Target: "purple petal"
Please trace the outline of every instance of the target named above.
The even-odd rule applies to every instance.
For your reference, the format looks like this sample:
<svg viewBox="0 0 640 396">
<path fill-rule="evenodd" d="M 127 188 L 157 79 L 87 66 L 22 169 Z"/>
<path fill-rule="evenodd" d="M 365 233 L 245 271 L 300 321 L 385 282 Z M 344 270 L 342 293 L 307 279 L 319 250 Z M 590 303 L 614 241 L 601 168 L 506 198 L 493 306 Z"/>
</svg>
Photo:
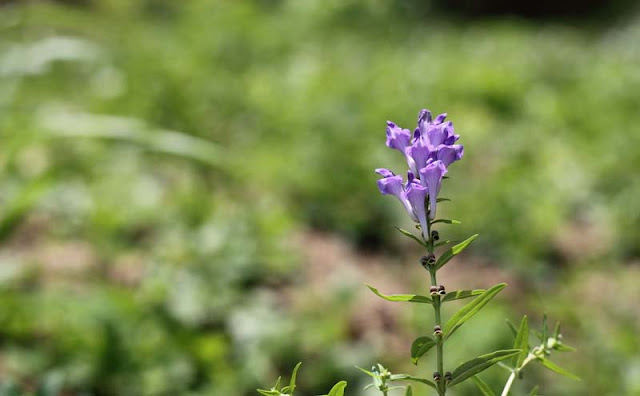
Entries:
<svg viewBox="0 0 640 396">
<path fill-rule="evenodd" d="M 426 133 L 422 133 L 422 139 L 427 141 L 431 145 L 435 147 L 444 143 L 448 136 L 449 130 L 450 129 L 446 127 L 449 123 L 445 124 L 431 125 L 426 129 Z"/>
<path fill-rule="evenodd" d="M 433 122 L 432 121 L 432 113 L 427 109 L 423 109 L 419 112 L 418 119 L 418 125 L 419 125 L 424 122 L 429 123 Z"/>
<path fill-rule="evenodd" d="M 400 128 L 394 123 L 390 121 L 387 121 L 386 135 L 387 135 L 386 145 L 391 148 L 398 150 L 403 153 L 405 148 L 411 144 L 411 134 L 409 130 Z"/>
<path fill-rule="evenodd" d="M 385 177 L 377 181 L 377 184 L 381 193 L 384 195 L 392 195 L 400 197 L 400 195 L 403 190 L 403 180 L 401 176 L 392 176 L 388 177 Z"/>
<path fill-rule="evenodd" d="M 447 145 L 451 145 L 455 143 L 459 138 L 460 136 L 455 134 L 454 132 L 454 128 L 452 122 L 448 121 L 444 126 L 445 130 L 444 131 L 446 136 L 443 143 Z"/>
<path fill-rule="evenodd" d="M 375 169 L 375 173 L 376 173 L 386 178 L 395 176 L 395 174 L 391 171 L 387 169 L 383 168 L 377 168 L 379 169 Z"/>
<path fill-rule="evenodd" d="M 426 234 L 428 229 L 427 222 L 426 210 L 425 205 L 425 199 L 428 192 L 427 188 L 415 183 L 412 183 L 408 185 L 406 190 L 403 194 L 406 198 L 412 208 L 416 218 L 418 218 L 413 220 L 420 223 L 423 235 L 425 239 L 429 237 Z"/>
<path fill-rule="evenodd" d="M 377 181 L 378 188 L 383 195 L 393 195 L 401 201 L 410 217 L 415 221 L 418 221 L 409 202 L 404 194 L 404 187 L 402 181 L 403 181 L 401 176 L 392 176 L 388 177 L 385 177 Z"/>
<path fill-rule="evenodd" d="M 462 145 L 442 145 L 438 147 L 436 156 L 437 160 L 442 161 L 446 168 L 452 163 L 462 158 L 464 150 Z"/>
<path fill-rule="evenodd" d="M 442 161 L 437 160 L 420 169 L 421 181 L 427 185 L 430 204 L 429 218 L 434 219 L 436 212 L 437 196 L 439 193 L 443 176 L 447 173 L 447 169 Z"/>
<path fill-rule="evenodd" d="M 418 133 L 417 135 L 422 136 L 424 136 L 428 128 L 432 123 L 432 114 L 429 110 L 425 109 L 424 109 L 419 112 L 417 125 Z M 414 132 L 414 136 L 416 135 Z"/>
<path fill-rule="evenodd" d="M 414 173 L 410 170 L 407 173 L 407 185 L 414 183 L 415 177 Z"/>
<path fill-rule="evenodd" d="M 427 165 L 428 160 L 435 157 L 435 147 L 430 145 L 423 139 L 418 139 L 406 150 L 407 158 L 410 168 L 416 175 L 421 168 Z"/>
<path fill-rule="evenodd" d="M 447 113 L 443 113 L 439 115 L 435 118 L 434 124 L 439 124 L 443 123 L 447 116 Z"/>
</svg>

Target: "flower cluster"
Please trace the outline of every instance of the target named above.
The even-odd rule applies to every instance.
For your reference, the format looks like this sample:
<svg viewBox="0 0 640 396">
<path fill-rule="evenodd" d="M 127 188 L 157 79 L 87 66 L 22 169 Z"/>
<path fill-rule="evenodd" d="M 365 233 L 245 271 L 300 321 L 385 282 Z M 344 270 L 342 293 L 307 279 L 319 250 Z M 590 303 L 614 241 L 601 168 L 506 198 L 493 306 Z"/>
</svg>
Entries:
<svg viewBox="0 0 640 396">
<path fill-rule="evenodd" d="M 376 173 L 380 174 L 383 178 L 378 181 L 378 186 L 382 194 L 390 194 L 395 196 L 401 201 L 410 217 L 421 226 L 423 236 L 427 239 L 427 216 L 431 219 L 435 218 L 437 199 L 443 178 L 450 164 L 462 158 L 463 154 L 463 145 L 453 144 L 459 139 L 459 135 L 454 134 L 453 124 L 449 121 L 445 122 L 446 114 L 440 114 L 433 121 L 432 114 L 429 110 L 424 109 L 419 112 L 417 127 L 412 134 L 410 130 L 402 128 L 388 120 L 386 130 L 387 138 L 386 145 L 401 152 L 406 158 L 409 167 L 406 184 L 403 178 L 384 168 L 376 169 Z M 430 202 L 426 208 L 426 197 Z"/>
</svg>

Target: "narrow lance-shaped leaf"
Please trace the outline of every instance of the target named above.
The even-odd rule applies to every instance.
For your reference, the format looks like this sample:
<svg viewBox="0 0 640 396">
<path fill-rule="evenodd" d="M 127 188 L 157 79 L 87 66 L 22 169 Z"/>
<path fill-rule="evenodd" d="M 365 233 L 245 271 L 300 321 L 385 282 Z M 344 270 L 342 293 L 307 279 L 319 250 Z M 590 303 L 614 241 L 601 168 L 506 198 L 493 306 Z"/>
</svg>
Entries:
<svg viewBox="0 0 640 396">
<path fill-rule="evenodd" d="M 453 315 L 446 323 L 444 329 L 444 335 L 445 339 L 449 338 L 458 328 L 479 311 L 507 285 L 503 283 L 494 286 L 486 291 Z"/>
<path fill-rule="evenodd" d="M 532 390 L 529 396 L 536 396 L 538 395 L 538 391 L 539 387 L 536 385 Z"/>
<path fill-rule="evenodd" d="M 549 335 L 548 322 L 546 311 L 543 315 L 543 325 L 542 338 L 541 342 L 546 346 L 548 339 Z"/>
<path fill-rule="evenodd" d="M 473 380 L 476 385 L 483 395 L 484 396 L 495 396 L 495 394 L 487 384 L 481 379 L 480 379 L 477 375 L 472 377 Z"/>
<path fill-rule="evenodd" d="M 427 247 L 426 243 L 422 240 L 410 232 L 401 228 L 397 227 L 395 228 L 404 235 L 412 239 L 418 243 L 422 246 Z"/>
<path fill-rule="evenodd" d="M 408 385 L 406 389 L 405 396 L 413 396 L 413 394 L 411 385 Z"/>
<path fill-rule="evenodd" d="M 280 389 L 280 385 L 282 377 L 280 376 L 279 376 L 274 387 L 274 389 Z"/>
<path fill-rule="evenodd" d="M 562 352 L 573 352 L 577 350 L 575 348 L 565 344 L 561 343 L 557 343 L 554 347 L 554 351 L 555 350 Z"/>
<path fill-rule="evenodd" d="M 485 289 L 476 289 L 472 290 L 463 290 L 451 292 L 447 293 L 442 299 L 441 302 L 445 302 L 452 301 L 460 299 L 465 299 L 471 297 L 480 295 L 486 291 Z"/>
<path fill-rule="evenodd" d="M 579 377 L 572 373 L 558 366 L 554 363 L 547 359 L 539 356 L 538 360 L 540 360 L 543 365 L 549 369 L 557 373 L 580 382 L 581 380 Z"/>
<path fill-rule="evenodd" d="M 445 241 L 441 241 L 434 244 L 434 248 L 435 248 L 446 245 L 453 242 L 454 241 L 448 240 L 443 240 Z"/>
<path fill-rule="evenodd" d="M 453 246 L 442 254 L 437 260 L 435 266 L 436 270 L 441 268 L 443 266 L 456 255 L 460 253 L 474 240 L 478 237 L 478 233 L 473 235 L 462 242 Z"/>
<path fill-rule="evenodd" d="M 422 303 L 433 304 L 433 300 L 430 297 L 426 296 L 407 294 L 403 294 L 385 295 L 381 293 L 374 287 L 370 285 L 366 285 L 373 293 L 382 298 L 388 301 L 399 302 L 405 302 Z"/>
<path fill-rule="evenodd" d="M 506 319 L 505 318 L 505 322 L 509 328 L 514 338 L 517 337 L 518 330 L 514 324 L 510 320 Z"/>
<path fill-rule="evenodd" d="M 443 223 L 448 224 L 461 224 L 461 222 L 457 220 L 451 219 L 437 219 L 433 221 L 432 220 L 431 224 Z"/>
<path fill-rule="evenodd" d="M 289 386 L 286 392 L 286 393 L 293 394 L 294 391 L 296 387 L 296 381 L 297 373 L 302 363 L 303 362 L 299 362 L 294 368 L 291 377 Z"/>
<path fill-rule="evenodd" d="M 513 365 L 516 369 L 520 367 L 524 361 L 528 353 L 529 347 L 528 339 L 529 337 L 528 319 L 526 315 L 522 318 L 520 326 L 517 333 L 513 348 L 522 350 L 523 351 L 513 358 Z"/>
<path fill-rule="evenodd" d="M 429 386 L 436 390 L 437 390 L 437 385 L 432 381 L 428 379 L 421 378 L 412 376 L 407 374 L 396 374 L 391 376 L 390 380 L 393 381 L 409 381 L 418 382 Z"/>
<path fill-rule="evenodd" d="M 456 368 L 452 374 L 453 378 L 449 385 L 449 386 L 453 386 L 475 375 L 497 363 L 499 361 L 512 356 L 520 352 L 520 350 L 509 349 L 511 350 L 502 350 L 483 355 L 462 364 Z"/>
<path fill-rule="evenodd" d="M 265 396 L 281 396 L 281 392 L 280 392 L 276 390 L 266 390 L 258 389 L 257 391 L 261 394 Z"/>
<path fill-rule="evenodd" d="M 331 389 L 327 396 L 344 396 L 344 390 L 347 386 L 347 382 L 345 381 L 340 381 Z"/>
<path fill-rule="evenodd" d="M 427 352 L 436 345 L 436 341 L 427 336 L 423 336 L 418 338 L 414 340 L 411 346 L 411 357 L 413 364 L 417 365 L 418 360 Z"/>
</svg>

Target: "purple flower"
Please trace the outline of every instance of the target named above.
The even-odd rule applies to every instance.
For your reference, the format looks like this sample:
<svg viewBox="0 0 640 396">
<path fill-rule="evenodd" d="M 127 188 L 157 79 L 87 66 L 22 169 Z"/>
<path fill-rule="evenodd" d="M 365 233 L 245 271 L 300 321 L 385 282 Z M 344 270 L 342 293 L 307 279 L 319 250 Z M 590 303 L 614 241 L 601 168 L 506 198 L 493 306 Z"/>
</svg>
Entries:
<svg viewBox="0 0 640 396">
<path fill-rule="evenodd" d="M 412 134 L 408 129 L 404 129 L 388 120 L 386 131 L 387 138 L 386 145 L 391 148 L 399 151 L 405 155 L 409 168 L 407 183 L 403 183 L 403 179 L 386 169 L 379 169 L 375 171 L 384 177 L 378 181 L 378 186 L 382 194 L 388 194 L 396 196 L 403 204 L 409 215 L 415 222 L 419 222 L 424 233 L 427 229 L 427 214 L 425 199 L 429 196 L 429 218 L 435 219 L 437 199 L 443 178 L 447 171 L 448 166 L 462 158 L 464 151 L 463 146 L 454 143 L 459 139 L 459 135 L 455 134 L 452 122 L 446 121 L 447 113 L 442 113 L 434 119 L 430 110 L 424 109 L 419 112 L 417 126 Z"/>
<path fill-rule="evenodd" d="M 419 174 L 420 169 L 427 165 L 427 163 L 433 160 L 436 153 L 436 149 L 432 146 L 427 143 L 424 139 L 418 138 L 413 144 L 405 149 L 405 154 L 407 158 L 408 165 L 411 171 L 415 174 Z"/>
<path fill-rule="evenodd" d="M 411 134 L 409 130 L 400 128 L 394 123 L 390 121 L 387 121 L 387 125 L 386 132 L 387 138 L 386 145 L 391 148 L 399 151 L 404 154 L 405 148 L 411 144 Z"/>
<path fill-rule="evenodd" d="M 464 150 L 462 145 L 439 145 L 436 150 L 436 159 L 443 162 L 444 166 L 447 167 L 452 163 L 462 158 Z"/>
<path fill-rule="evenodd" d="M 437 197 L 440 191 L 441 184 L 443 177 L 447 172 L 447 170 L 443 162 L 438 160 L 429 164 L 420 170 L 420 178 L 421 184 L 425 186 L 428 190 L 430 205 L 429 218 L 433 219 L 436 213 Z"/>
<path fill-rule="evenodd" d="M 415 214 L 412 206 L 406 196 L 405 185 L 403 184 L 403 180 L 401 176 L 395 174 L 387 169 L 382 168 L 380 169 L 375 169 L 376 173 L 380 174 L 383 178 L 378 180 L 377 184 L 380 191 L 383 195 L 393 195 L 401 201 L 410 217 L 418 223 L 419 219 Z M 413 182 L 409 184 L 414 184 Z"/>
<path fill-rule="evenodd" d="M 425 207 L 425 200 L 429 190 L 416 182 L 407 183 L 404 195 L 409 202 L 415 216 L 420 224 L 424 239 L 428 239 L 427 231 L 428 229 L 426 208 Z"/>
</svg>

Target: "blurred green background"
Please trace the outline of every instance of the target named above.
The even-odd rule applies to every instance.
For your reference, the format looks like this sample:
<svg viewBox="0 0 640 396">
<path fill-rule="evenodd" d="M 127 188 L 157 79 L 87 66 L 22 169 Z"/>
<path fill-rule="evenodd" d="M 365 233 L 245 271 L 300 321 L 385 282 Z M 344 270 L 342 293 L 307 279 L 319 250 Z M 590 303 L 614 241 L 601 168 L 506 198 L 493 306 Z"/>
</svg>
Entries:
<svg viewBox="0 0 640 396">
<path fill-rule="evenodd" d="M 379 194 L 373 169 L 382 166 L 401 172 L 407 167 L 399 154 L 384 147 L 386 119 L 412 129 L 419 109 L 448 112 L 465 147 L 465 159 L 453 166 L 441 194 L 454 200 L 440 205 L 441 214 L 462 220 L 463 225 L 439 227 L 442 237 L 456 239 L 478 232 L 481 236 L 467 252 L 447 266 L 441 278 L 448 290 L 485 287 L 504 281 L 510 286 L 460 331 L 446 354 L 450 368 L 473 356 L 512 344 L 504 318 L 517 322 L 525 312 L 539 326 L 542 312 L 563 323 L 565 341 L 579 350 L 553 360 L 584 378 L 577 383 L 532 365 L 513 393 L 520 396 L 539 383 L 543 395 L 640 395 L 640 109 L 640 15 L 625 3 L 572 2 L 555 14 L 551 2 L 538 2 L 541 10 L 496 12 L 504 2 L 344 0 L 165 1 L 58 1 L 0 2 L 0 395 L 255 395 L 255 387 L 268 387 L 302 359 L 299 383 L 301 395 L 322 394 L 341 378 L 349 381 L 348 395 L 373 395 L 362 390 L 368 379 L 356 369 L 380 362 L 395 371 L 430 377 L 433 365 L 427 358 L 416 368 L 409 363 L 409 345 L 415 337 L 432 331 L 431 309 L 378 301 L 362 284 L 371 283 L 385 293 L 424 292 L 428 279 L 417 260 L 423 253 L 394 231 L 394 226 L 412 227 L 397 201 Z M 481 375 L 498 392 L 508 374 L 496 366 Z M 471 384 L 454 388 L 453 396 L 477 395 Z M 431 394 L 417 387 L 416 395 Z"/>
</svg>

